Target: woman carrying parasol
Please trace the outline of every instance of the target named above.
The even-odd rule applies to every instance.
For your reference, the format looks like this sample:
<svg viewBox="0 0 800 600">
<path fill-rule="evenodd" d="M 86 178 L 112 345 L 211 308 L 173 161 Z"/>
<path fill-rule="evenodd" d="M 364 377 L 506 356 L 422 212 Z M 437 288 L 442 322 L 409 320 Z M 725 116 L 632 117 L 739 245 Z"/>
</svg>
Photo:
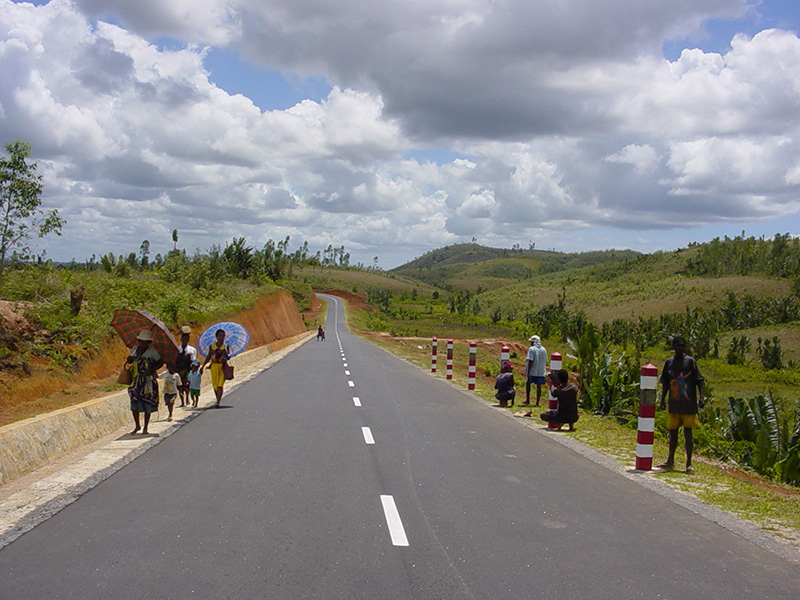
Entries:
<svg viewBox="0 0 800 600">
<path fill-rule="evenodd" d="M 223 368 L 227 363 L 230 357 L 230 351 L 229 346 L 225 343 L 226 331 L 221 328 L 215 331 L 216 342 L 210 344 L 205 361 L 200 369 L 201 374 L 207 364 L 211 361 L 211 373 L 212 385 L 216 398 L 216 407 L 219 407 L 223 395 L 225 378 Z"/>
<path fill-rule="evenodd" d="M 150 330 L 142 329 L 137 336 L 138 343 L 132 350 L 126 361 L 126 368 L 131 368 L 132 380 L 128 389 L 135 427 L 131 434 L 137 434 L 141 427 L 139 414 L 144 412 L 144 426 L 141 434 L 148 434 L 148 427 L 150 419 L 150 414 L 157 411 L 159 396 L 157 378 L 157 371 L 164 363 L 160 355 L 151 345 L 153 341 L 153 335 Z"/>
</svg>

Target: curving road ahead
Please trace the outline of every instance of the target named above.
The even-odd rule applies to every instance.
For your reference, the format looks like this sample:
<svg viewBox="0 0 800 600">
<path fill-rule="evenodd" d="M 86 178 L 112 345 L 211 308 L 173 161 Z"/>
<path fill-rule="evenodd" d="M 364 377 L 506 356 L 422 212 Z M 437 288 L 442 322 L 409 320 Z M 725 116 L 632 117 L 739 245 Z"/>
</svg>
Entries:
<svg viewBox="0 0 800 600">
<path fill-rule="evenodd" d="M 357 598 L 382 599 L 540 598 L 587 599 L 797 599 L 800 595 L 800 568 L 516 422 L 442 381 L 348 333 L 341 301 L 330 296 L 326 342 L 311 341 L 224 398 L 224 409 L 207 411 L 60 512 L 0 551 L 0 596 L 3 600 L 57 598 L 103 599 L 154 598 L 242 599 Z"/>
</svg>

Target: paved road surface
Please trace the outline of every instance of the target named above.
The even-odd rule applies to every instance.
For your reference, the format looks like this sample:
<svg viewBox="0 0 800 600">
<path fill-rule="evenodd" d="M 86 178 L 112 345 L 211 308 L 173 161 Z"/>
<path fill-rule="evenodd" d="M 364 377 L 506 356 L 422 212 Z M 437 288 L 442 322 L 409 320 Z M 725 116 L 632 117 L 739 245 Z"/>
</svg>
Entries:
<svg viewBox="0 0 800 600">
<path fill-rule="evenodd" d="M 0 598 L 152 599 L 157 598 L 239 599 L 362 598 L 377 599 L 546 598 L 573 599 L 800 599 L 800 568 L 552 441 L 445 383 L 348 333 L 340 300 L 330 299 L 326 342 L 311 341 L 225 398 L 222 409 L 207 411 L 53 517 L 0 551 Z"/>
</svg>

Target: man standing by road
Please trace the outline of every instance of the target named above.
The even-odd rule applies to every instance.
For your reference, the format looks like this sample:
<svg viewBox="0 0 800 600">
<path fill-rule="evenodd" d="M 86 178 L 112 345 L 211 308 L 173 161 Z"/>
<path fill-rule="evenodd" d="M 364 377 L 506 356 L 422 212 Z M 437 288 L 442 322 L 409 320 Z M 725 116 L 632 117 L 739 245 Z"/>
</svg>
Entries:
<svg viewBox="0 0 800 600">
<path fill-rule="evenodd" d="M 546 374 L 547 350 L 541 345 L 540 336 L 534 335 L 529 338 L 530 346 L 527 352 L 526 359 L 525 373 L 526 377 L 526 398 L 525 405 L 530 404 L 530 392 L 532 384 L 536 383 L 536 406 L 539 406 L 540 402 L 542 385 L 546 382 L 545 378 Z"/>
<path fill-rule="evenodd" d="M 693 441 L 693 428 L 699 425 L 698 407 L 704 407 L 704 380 L 694 358 L 685 354 L 686 340 L 681 336 L 674 336 L 672 342 L 674 355 L 666 360 L 660 379 L 662 386 L 661 409 L 665 409 L 665 399 L 669 393 L 668 413 L 669 451 L 667 461 L 657 466 L 664 469 L 672 469 L 674 465 L 674 458 L 678 442 L 679 427 L 683 426 L 684 430 L 686 457 L 686 473 L 693 473 L 692 463 Z"/>
</svg>

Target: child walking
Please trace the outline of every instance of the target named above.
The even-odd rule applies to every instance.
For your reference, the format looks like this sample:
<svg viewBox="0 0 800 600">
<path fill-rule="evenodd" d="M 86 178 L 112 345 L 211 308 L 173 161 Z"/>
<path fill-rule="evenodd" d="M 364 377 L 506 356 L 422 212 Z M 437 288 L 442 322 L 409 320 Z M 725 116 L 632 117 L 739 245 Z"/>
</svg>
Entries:
<svg viewBox="0 0 800 600">
<path fill-rule="evenodd" d="M 174 365 L 167 365 L 168 372 L 164 376 L 163 394 L 164 400 L 169 412 L 168 421 L 173 421 L 173 411 L 175 400 L 182 382 L 180 375 L 176 373 Z"/>
<path fill-rule="evenodd" d="M 192 406 L 197 408 L 200 394 L 202 374 L 199 369 L 199 361 L 195 360 L 191 363 L 191 369 L 187 375 L 189 387 L 189 393 L 192 404 Z"/>
</svg>

